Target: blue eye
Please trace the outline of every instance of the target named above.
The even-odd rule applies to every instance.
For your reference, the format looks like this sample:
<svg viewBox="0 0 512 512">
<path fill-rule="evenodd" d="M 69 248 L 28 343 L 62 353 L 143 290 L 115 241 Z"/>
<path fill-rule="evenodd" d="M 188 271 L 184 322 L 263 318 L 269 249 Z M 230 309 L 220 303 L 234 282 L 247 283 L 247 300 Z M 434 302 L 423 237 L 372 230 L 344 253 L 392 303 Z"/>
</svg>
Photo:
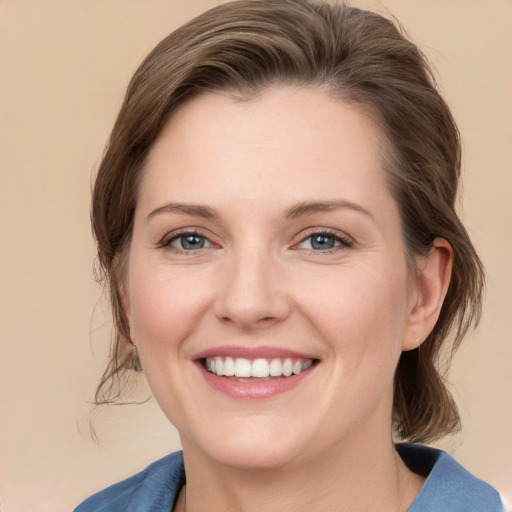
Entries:
<svg viewBox="0 0 512 512">
<path fill-rule="evenodd" d="M 311 247 L 316 250 L 324 250 L 331 249 L 335 247 L 336 241 L 334 237 L 328 235 L 322 234 L 318 234 L 310 237 Z"/>
<path fill-rule="evenodd" d="M 314 233 L 303 239 L 299 246 L 300 248 L 318 251 L 326 251 L 338 248 L 351 247 L 352 243 L 341 236 L 323 232 L 319 233 Z"/>
<path fill-rule="evenodd" d="M 202 249 L 210 246 L 209 241 L 203 236 L 199 234 L 195 233 L 185 233 L 187 234 L 182 234 L 171 239 L 166 245 L 185 251 L 192 251 Z"/>
</svg>

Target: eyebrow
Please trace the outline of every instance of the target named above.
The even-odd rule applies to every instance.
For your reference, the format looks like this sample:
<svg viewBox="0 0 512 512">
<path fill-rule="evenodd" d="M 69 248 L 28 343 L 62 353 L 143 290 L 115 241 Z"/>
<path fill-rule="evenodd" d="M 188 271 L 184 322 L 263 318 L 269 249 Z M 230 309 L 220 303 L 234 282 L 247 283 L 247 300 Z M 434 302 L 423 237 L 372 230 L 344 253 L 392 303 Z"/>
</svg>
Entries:
<svg viewBox="0 0 512 512">
<path fill-rule="evenodd" d="M 375 220 L 372 214 L 366 209 L 360 205 L 346 200 L 334 200 L 332 201 L 320 201 L 302 202 L 288 209 L 284 215 L 288 218 L 296 218 L 320 212 L 327 212 L 339 209 L 349 209 L 363 214 L 369 217 L 373 220 Z"/>
<path fill-rule="evenodd" d="M 146 221 L 159 214 L 164 213 L 177 213 L 194 216 L 205 218 L 213 218 L 218 216 L 215 211 L 207 206 L 191 204 L 170 202 L 150 212 L 146 218 Z"/>
<path fill-rule="evenodd" d="M 302 202 L 287 209 L 285 213 L 285 218 L 298 218 L 320 212 L 327 212 L 339 209 L 349 209 L 364 214 L 374 220 L 373 215 L 366 209 L 360 205 L 346 200 L 333 200 L 331 201 L 316 201 Z M 209 219 L 219 217 L 215 210 L 209 207 L 202 205 L 183 203 L 170 202 L 151 211 L 146 218 L 146 222 L 158 214 L 167 213 L 175 213 L 189 215 Z"/>
</svg>

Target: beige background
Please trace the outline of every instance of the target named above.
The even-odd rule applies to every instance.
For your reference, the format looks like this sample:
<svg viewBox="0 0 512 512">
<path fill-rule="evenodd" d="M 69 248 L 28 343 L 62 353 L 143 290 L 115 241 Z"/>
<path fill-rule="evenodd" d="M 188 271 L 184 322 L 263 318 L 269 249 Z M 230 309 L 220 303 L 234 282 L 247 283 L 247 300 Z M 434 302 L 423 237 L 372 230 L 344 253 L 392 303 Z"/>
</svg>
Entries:
<svg viewBox="0 0 512 512">
<path fill-rule="evenodd" d="M 0 208 L 1 250 L 0 299 L 1 316 L 0 387 L 0 492 L 3 512 L 67 512 L 89 494 L 140 469 L 150 461 L 178 447 L 178 438 L 153 401 L 141 406 L 113 407 L 92 414 L 101 444 L 94 444 L 89 435 L 90 401 L 98 377 L 104 366 L 109 334 L 108 314 L 92 274 L 94 251 L 89 225 L 90 174 L 96 168 L 129 77 L 145 54 L 174 27 L 218 1 L 212 0 L 0 0 Z M 487 268 L 489 287 L 483 324 L 458 355 L 450 377 L 465 421 L 462 435 L 443 443 L 465 466 L 512 498 L 512 301 L 512 210 L 510 197 L 512 192 L 512 0 L 367 0 L 353 3 L 395 14 L 434 63 L 441 86 L 458 120 L 465 146 L 465 183 L 463 216 Z"/>
</svg>

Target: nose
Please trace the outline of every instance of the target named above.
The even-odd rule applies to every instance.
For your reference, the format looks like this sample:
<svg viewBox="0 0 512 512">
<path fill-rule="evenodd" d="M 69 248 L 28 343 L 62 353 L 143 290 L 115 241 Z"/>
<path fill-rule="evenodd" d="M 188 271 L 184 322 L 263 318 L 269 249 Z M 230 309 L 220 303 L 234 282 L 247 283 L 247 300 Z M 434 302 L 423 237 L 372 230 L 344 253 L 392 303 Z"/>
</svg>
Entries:
<svg viewBox="0 0 512 512">
<path fill-rule="evenodd" d="M 241 257 L 235 256 L 226 262 L 225 270 L 222 274 L 222 278 L 217 296 L 215 311 L 218 318 L 224 322 L 230 322 L 245 331 L 264 329 L 281 322 L 289 316 L 291 308 L 283 274 L 280 270 L 278 265 L 268 254 L 260 254 L 254 251 L 248 251 Z"/>
</svg>

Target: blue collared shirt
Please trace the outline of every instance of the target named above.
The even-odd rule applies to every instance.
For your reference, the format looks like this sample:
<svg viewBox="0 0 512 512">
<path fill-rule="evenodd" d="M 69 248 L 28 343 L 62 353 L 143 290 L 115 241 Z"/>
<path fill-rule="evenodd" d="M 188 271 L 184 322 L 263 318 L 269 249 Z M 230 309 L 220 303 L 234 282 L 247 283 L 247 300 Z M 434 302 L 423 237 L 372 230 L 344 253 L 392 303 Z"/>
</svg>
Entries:
<svg viewBox="0 0 512 512">
<path fill-rule="evenodd" d="M 420 445 L 406 444 L 399 444 L 396 449 L 406 464 L 411 470 L 428 476 L 423 488 L 407 512 L 504 512 L 505 508 L 497 491 L 488 484 L 473 476 L 445 452 Z M 182 452 L 175 452 L 155 462 L 139 473 L 107 488 L 91 496 L 76 508 L 74 512 L 170 512 L 185 481 L 185 472 Z"/>
</svg>

